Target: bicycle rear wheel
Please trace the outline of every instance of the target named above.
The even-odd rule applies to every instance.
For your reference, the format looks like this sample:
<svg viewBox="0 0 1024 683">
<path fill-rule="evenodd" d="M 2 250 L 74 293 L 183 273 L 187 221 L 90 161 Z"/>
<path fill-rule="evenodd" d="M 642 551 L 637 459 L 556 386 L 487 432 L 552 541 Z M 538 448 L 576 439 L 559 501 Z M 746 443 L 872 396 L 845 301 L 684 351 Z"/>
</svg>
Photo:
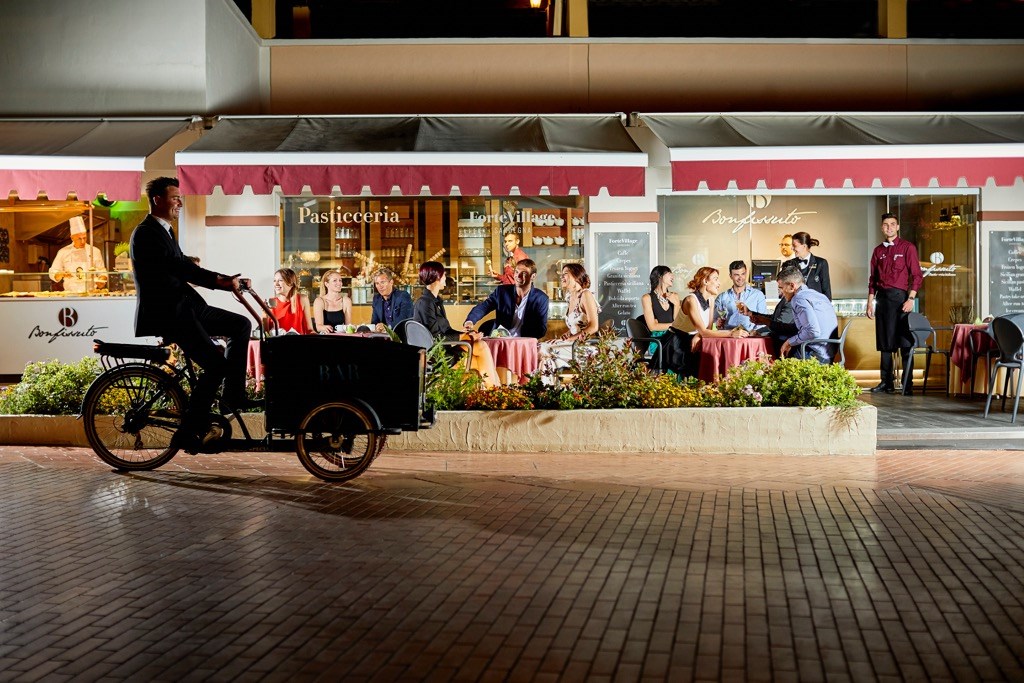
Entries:
<svg viewBox="0 0 1024 683">
<path fill-rule="evenodd" d="M 167 372 L 151 365 L 133 364 L 121 366 L 100 375 L 89 388 L 83 403 L 83 419 L 88 442 L 100 459 L 117 470 L 145 470 L 154 469 L 166 463 L 174 456 L 178 449 L 171 446 L 171 437 L 180 426 L 185 411 L 186 399 L 182 388 Z"/>
</svg>

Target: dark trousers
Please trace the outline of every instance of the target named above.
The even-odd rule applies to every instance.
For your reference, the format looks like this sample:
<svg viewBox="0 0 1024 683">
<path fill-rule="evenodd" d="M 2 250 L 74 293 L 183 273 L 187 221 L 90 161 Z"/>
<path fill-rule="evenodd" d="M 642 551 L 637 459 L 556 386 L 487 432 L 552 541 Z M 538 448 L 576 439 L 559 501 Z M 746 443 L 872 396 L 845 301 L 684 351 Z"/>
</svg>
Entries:
<svg viewBox="0 0 1024 683">
<path fill-rule="evenodd" d="M 230 404 L 244 398 L 245 370 L 248 342 L 253 323 L 245 316 L 214 307 L 208 306 L 191 316 L 182 316 L 174 321 L 174 330 L 165 335 L 165 340 L 176 343 L 203 371 L 191 394 L 188 411 L 183 420 L 183 426 L 196 429 L 209 413 L 218 388 L 224 382 L 223 400 Z M 226 351 L 211 340 L 214 336 L 228 338 Z"/>
<path fill-rule="evenodd" d="M 915 339 L 909 334 L 908 314 L 901 310 L 908 297 L 908 291 L 896 289 L 881 289 L 876 292 L 875 324 L 876 328 L 876 348 L 881 352 L 880 361 L 880 371 L 881 383 L 887 386 L 894 386 L 894 380 L 892 352 L 899 350 L 903 366 L 903 386 L 909 386 L 908 382 L 911 376 L 913 359 L 911 352 Z"/>
</svg>

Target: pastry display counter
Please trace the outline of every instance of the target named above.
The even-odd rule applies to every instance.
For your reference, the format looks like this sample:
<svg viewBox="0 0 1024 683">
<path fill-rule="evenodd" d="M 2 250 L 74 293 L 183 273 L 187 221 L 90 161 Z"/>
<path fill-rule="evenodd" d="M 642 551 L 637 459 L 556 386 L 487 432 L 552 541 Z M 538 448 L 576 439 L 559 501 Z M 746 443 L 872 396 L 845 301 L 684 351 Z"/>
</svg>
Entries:
<svg viewBox="0 0 1024 683">
<path fill-rule="evenodd" d="M 4 349 L 0 356 L 0 376 L 10 377 L 21 375 L 27 363 L 54 359 L 71 364 L 93 354 L 93 338 L 111 342 L 138 343 L 156 343 L 154 338 L 137 339 L 134 335 L 136 300 L 130 274 L 121 272 L 95 273 L 89 276 L 94 282 L 86 292 L 70 293 L 59 290 L 46 273 L 18 273 L 0 270 L 0 329 L 4 330 Z"/>
</svg>

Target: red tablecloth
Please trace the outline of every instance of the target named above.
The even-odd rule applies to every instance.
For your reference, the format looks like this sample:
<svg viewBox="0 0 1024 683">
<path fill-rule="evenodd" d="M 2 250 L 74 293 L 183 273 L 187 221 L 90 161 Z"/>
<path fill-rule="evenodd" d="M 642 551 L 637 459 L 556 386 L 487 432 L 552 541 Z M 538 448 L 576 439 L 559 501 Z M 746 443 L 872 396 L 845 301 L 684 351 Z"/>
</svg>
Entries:
<svg viewBox="0 0 1024 683">
<path fill-rule="evenodd" d="M 713 382 L 718 377 L 724 376 L 729 368 L 740 364 L 745 360 L 756 358 L 762 354 L 771 354 L 773 349 L 771 341 L 768 337 L 748 337 L 744 338 L 722 337 L 706 337 L 701 340 L 699 349 L 700 355 L 698 378 L 706 382 Z"/>
<path fill-rule="evenodd" d="M 484 339 L 491 353 L 496 368 L 505 368 L 518 377 L 520 382 L 526 381 L 527 377 L 536 371 L 539 363 L 538 356 L 538 339 L 526 337 L 502 337 L 498 338 L 486 337 Z"/>
<path fill-rule="evenodd" d="M 950 390 L 952 394 L 971 393 L 978 390 L 975 386 L 974 377 L 975 368 L 971 361 L 969 338 L 973 338 L 975 350 L 981 355 L 990 350 L 996 348 L 995 341 L 988 333 L 988 325 L 955 324 L 952 334 L 950 357 L 952 366 L 959 370 L 951 380 Z M 983 387 L 979 390 L 983 393 L 988 390 Z"/>
</svg>

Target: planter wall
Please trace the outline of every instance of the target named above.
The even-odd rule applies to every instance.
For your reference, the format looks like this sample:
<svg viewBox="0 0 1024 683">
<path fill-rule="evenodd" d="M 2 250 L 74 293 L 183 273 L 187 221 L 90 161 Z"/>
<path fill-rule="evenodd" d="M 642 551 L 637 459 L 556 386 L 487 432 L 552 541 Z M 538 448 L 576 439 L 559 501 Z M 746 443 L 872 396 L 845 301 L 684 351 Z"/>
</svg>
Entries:
<svg viewBox="0 0 1024 683">
<path fill-rule="evenodd" d="M 526 452 L 637 452 L 717 455 L 722 454 L 819 455 L 873 455 L 876 447 L 877 410 L 866 404 L 854 412 L 843 413 L 835 409 L 793 408 L 688 408 L 651 410 L 541 411 L 472 411 L 439 413 L 436 425 L 431 429 L 389 437 L 387 451 Z"/>
<path fill-rule="evenodd" d="M 714 455 L 731 454 L 801 455 L 873 455 L 876 449 L 877 410 L 866 404 L 854 412 L 808 408 L 716 408 L 641 410 L 557 411 L 480 411 L 440 412 L 434 428 L 389 437 L 387 451 L 476 452 L 497 453 L 506 452 L 553 453 L 564 452 L 636 452 Z M 81 421 L 71 416 L 0 416 L 0 444 L 63 446 L 87 446 Z M 246 415 L 247 426 L 254 435 L 262 434 L 262 415 Z"/>
</svg>

